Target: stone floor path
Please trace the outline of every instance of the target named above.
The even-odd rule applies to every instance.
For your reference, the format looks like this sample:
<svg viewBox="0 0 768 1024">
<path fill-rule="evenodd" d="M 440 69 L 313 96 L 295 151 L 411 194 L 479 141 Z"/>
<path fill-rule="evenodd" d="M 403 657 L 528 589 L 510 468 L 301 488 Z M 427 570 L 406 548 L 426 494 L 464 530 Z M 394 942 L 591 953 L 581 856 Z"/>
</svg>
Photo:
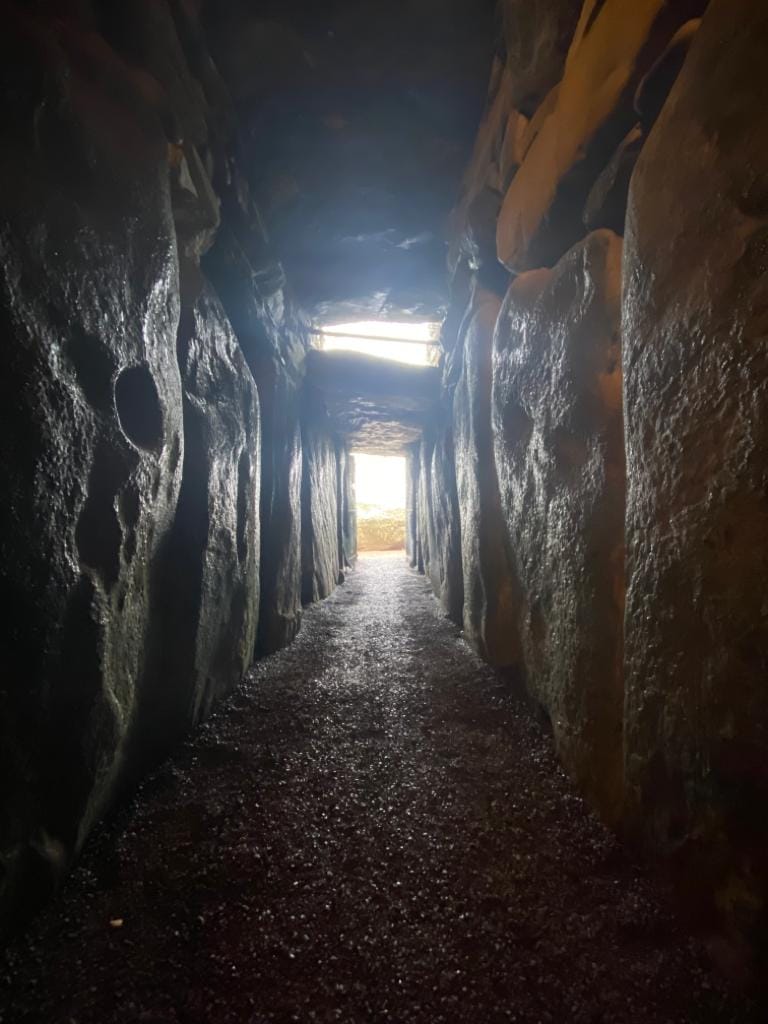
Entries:
<svg viewBox="0 0 768 1024">
<path fill-rule="evenodd" d="M 701 953 L 676 924 L 663 891 L 637 868 L 585 807 L 564 775 L 526 702 L 473 654 L 438 611 L 425 582 L 397 557 L 364 558 L 331 599 L 307 611 L 303 630 L 293 646 L 257 664 L 245 686 L 187 741 L 93 839 L 60 897 L 0 959 L 0 1023 L 5 1024 L 260 1024 L 268 1022 L 369 1022 L 475 1024 L 512 1021 L 566 1024 L 757 1021 L 755 1009 L 723 993 L 706 971 Z"/>
</svg>

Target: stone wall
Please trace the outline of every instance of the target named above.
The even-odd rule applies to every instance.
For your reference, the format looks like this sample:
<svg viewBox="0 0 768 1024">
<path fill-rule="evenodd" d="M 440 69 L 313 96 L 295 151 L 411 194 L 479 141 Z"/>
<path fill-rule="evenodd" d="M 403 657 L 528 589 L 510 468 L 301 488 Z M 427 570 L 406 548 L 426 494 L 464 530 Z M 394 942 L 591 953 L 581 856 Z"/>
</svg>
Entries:
<svg viewBox="0 0 768 1024">
<path fill-rule="evenodd" d="M 300 625 L 302 593 L 302 443 L 313 503 L 304 538 L 312 552 L 313 600 L 330 592 L 354 554 L 354 522 L 345 444 L 321 422 L 303 416 L 307 329 L 271 248 L 239 162 L 233 110 L 190 5 L 155 0 L 120 6 L 73 2 L 54 6 L 6 4 L 3 13 L 0 77 L 8 108 L 0 153 L 0 318 L 5 346 L 0 467 L 3 490 L 0 569 L 4 678 L 0 691 L 0 931 L 15 923 L 56 886 L 104 809 L 177 739 L 241 681 L 257 650 L 264 654 L 291 640 Z"/>
<path fill-rule="evenodd" d="M 693 903 L 704 913 L 726 916 L 732 936 L 759 942 L 766 933 L 768 827 L 764 811 L 768 794 L 768 708 L 765 697 L 768 638 L 764 586 L 768 549 L 768 347 L 768 154 L 765 143 L 768 114 L 757 85 L 765 86 L 768 10 L 747 0 L 713 0 L 666 106 L 641 153 L 632 182 L 626 232 L 623 315 L 624 381 L 628 472 L 625 761 L 627 813 L 632 826 L 676 861 Z M 690 878 L 691 862 L 697 879 L 713 896 L 702 906 Z"/>
<path fill-rule="evenodd" d="M 562 762 L 605 817 L 666 859 L 724 966 L 740 974 L 759 969 L 767 920 L 768 864 L 764 808 L 768 784 L 768 723 L 763 678 L 768 649 L 761 581 L 768 551 L 765 434 L 766 181 L 764 56 L 768 49 L 768 10 L 748 1 L 504 0 L 503 39 L 493 64 L 487 106 L 453 219 L 449 259 L 452 299 L 443 330 L 443 404 L 452 403 L 453 458 L 447 464 L 458 498 L 465 636 L 492 662 L 516 665 L 549 718 Z M 425 496 L 435 494 L 435 437 L 429 437 L 411 462 L 417 513 L 409 535 L 410 562 L 427 572 L 441 600 L 445 583 L 435 568 L 435 520 Z"/>
<path fill-rule="evenodd" d="M 522 273 L 510 286 L 496 327 L 493 374 L 493 422 L 495 455 L 508 542 L 520 584 L 513 619 L 530 688 L 548 709 L 559 754 L 606 815 L 615 819 L 621 798 L 623 690 L 622 686 L 623 562 L 625 472 L 621 407 L 620 332 L 621 239 L 601 230 L 573 248 L 553 269 Z"/>
<path fill-rule="evenodd" d="M 339 444 L 330 427 L 321 404 L 312 401 L 304 413 L 302 427 L 303 466 L 301 492 L 302 568 L 302 598 L 304 605 L 327 597 L 339 582 L 344 568 L 343 551 L 340 534 L 339 497 Z"/>
</svg>

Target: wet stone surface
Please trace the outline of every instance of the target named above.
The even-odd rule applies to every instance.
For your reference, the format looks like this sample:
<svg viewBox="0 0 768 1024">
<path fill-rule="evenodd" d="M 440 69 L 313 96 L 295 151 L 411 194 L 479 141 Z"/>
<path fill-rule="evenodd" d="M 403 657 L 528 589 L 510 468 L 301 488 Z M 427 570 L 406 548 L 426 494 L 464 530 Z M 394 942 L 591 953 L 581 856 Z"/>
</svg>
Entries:
<svg viewBox="0 0 768 1024">
<path fill-rule="evenodd" d="M 185 743 L 95 837 L 60 897 L 0 959 L 0 1022 L 215 1024 L 222 1022 L 502 1022 L 725 1022 L 757 1019 L 749 1006 L 726 997 L 704 967 L 701 953 L 676 924 L 663 891 L 631 863 L 616 842 L 589 814 L 554 759 L 550 745 L 523 700 L 473 654 L 437 610 L 426 583 L 397 556 L 365 557 L 331 598 L 307 612 L 301 635 L 291 647 L 257 664 L 246 685 Z"/>
</svg>

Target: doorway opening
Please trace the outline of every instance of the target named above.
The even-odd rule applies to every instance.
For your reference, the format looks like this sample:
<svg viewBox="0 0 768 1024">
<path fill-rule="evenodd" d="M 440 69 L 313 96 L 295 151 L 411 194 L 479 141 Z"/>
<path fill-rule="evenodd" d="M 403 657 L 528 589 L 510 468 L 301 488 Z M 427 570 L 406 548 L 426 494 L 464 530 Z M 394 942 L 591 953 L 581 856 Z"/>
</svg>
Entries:
<svg viewBox="0 0 768 1024">
<path fill-rule="evenodd" d="M 357 518 L 357 548 L 360 555 L 369 552 L 404 552 L 406 536 L 406 459 L 401 456 L 386 456 L 361 453 L 353 453 L 354 462 L 355 498 Z"/>
</svg>

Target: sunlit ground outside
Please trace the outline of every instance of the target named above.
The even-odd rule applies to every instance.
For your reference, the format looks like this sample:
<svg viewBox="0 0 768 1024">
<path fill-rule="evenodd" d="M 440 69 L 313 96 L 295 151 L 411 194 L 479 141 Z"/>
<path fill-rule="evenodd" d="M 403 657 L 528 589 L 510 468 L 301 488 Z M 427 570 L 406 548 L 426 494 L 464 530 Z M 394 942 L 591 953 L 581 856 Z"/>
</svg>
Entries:
<svg viewBox="0 0 768 1024">
<path fill-rule="evenodd" d="M 358 534 L 358 550 L 362 553 L 370 551 L 399 551 L 405 548 L 406 465 L 403 457 L 374 455 L 354 453 L 355 488 Z"/>
<path fill-rule="evenodd" d="M 361 353 L 408 364 L 421 366 L 436 365 L 439 353 L 437 342 L 440 328 L 440 323 L 424 322 L 407 323 L 383 321 L 366 321 L 323 326 L 319 335 L 319 344 L 323 351 L 343 350 Z"/>
</svg>

